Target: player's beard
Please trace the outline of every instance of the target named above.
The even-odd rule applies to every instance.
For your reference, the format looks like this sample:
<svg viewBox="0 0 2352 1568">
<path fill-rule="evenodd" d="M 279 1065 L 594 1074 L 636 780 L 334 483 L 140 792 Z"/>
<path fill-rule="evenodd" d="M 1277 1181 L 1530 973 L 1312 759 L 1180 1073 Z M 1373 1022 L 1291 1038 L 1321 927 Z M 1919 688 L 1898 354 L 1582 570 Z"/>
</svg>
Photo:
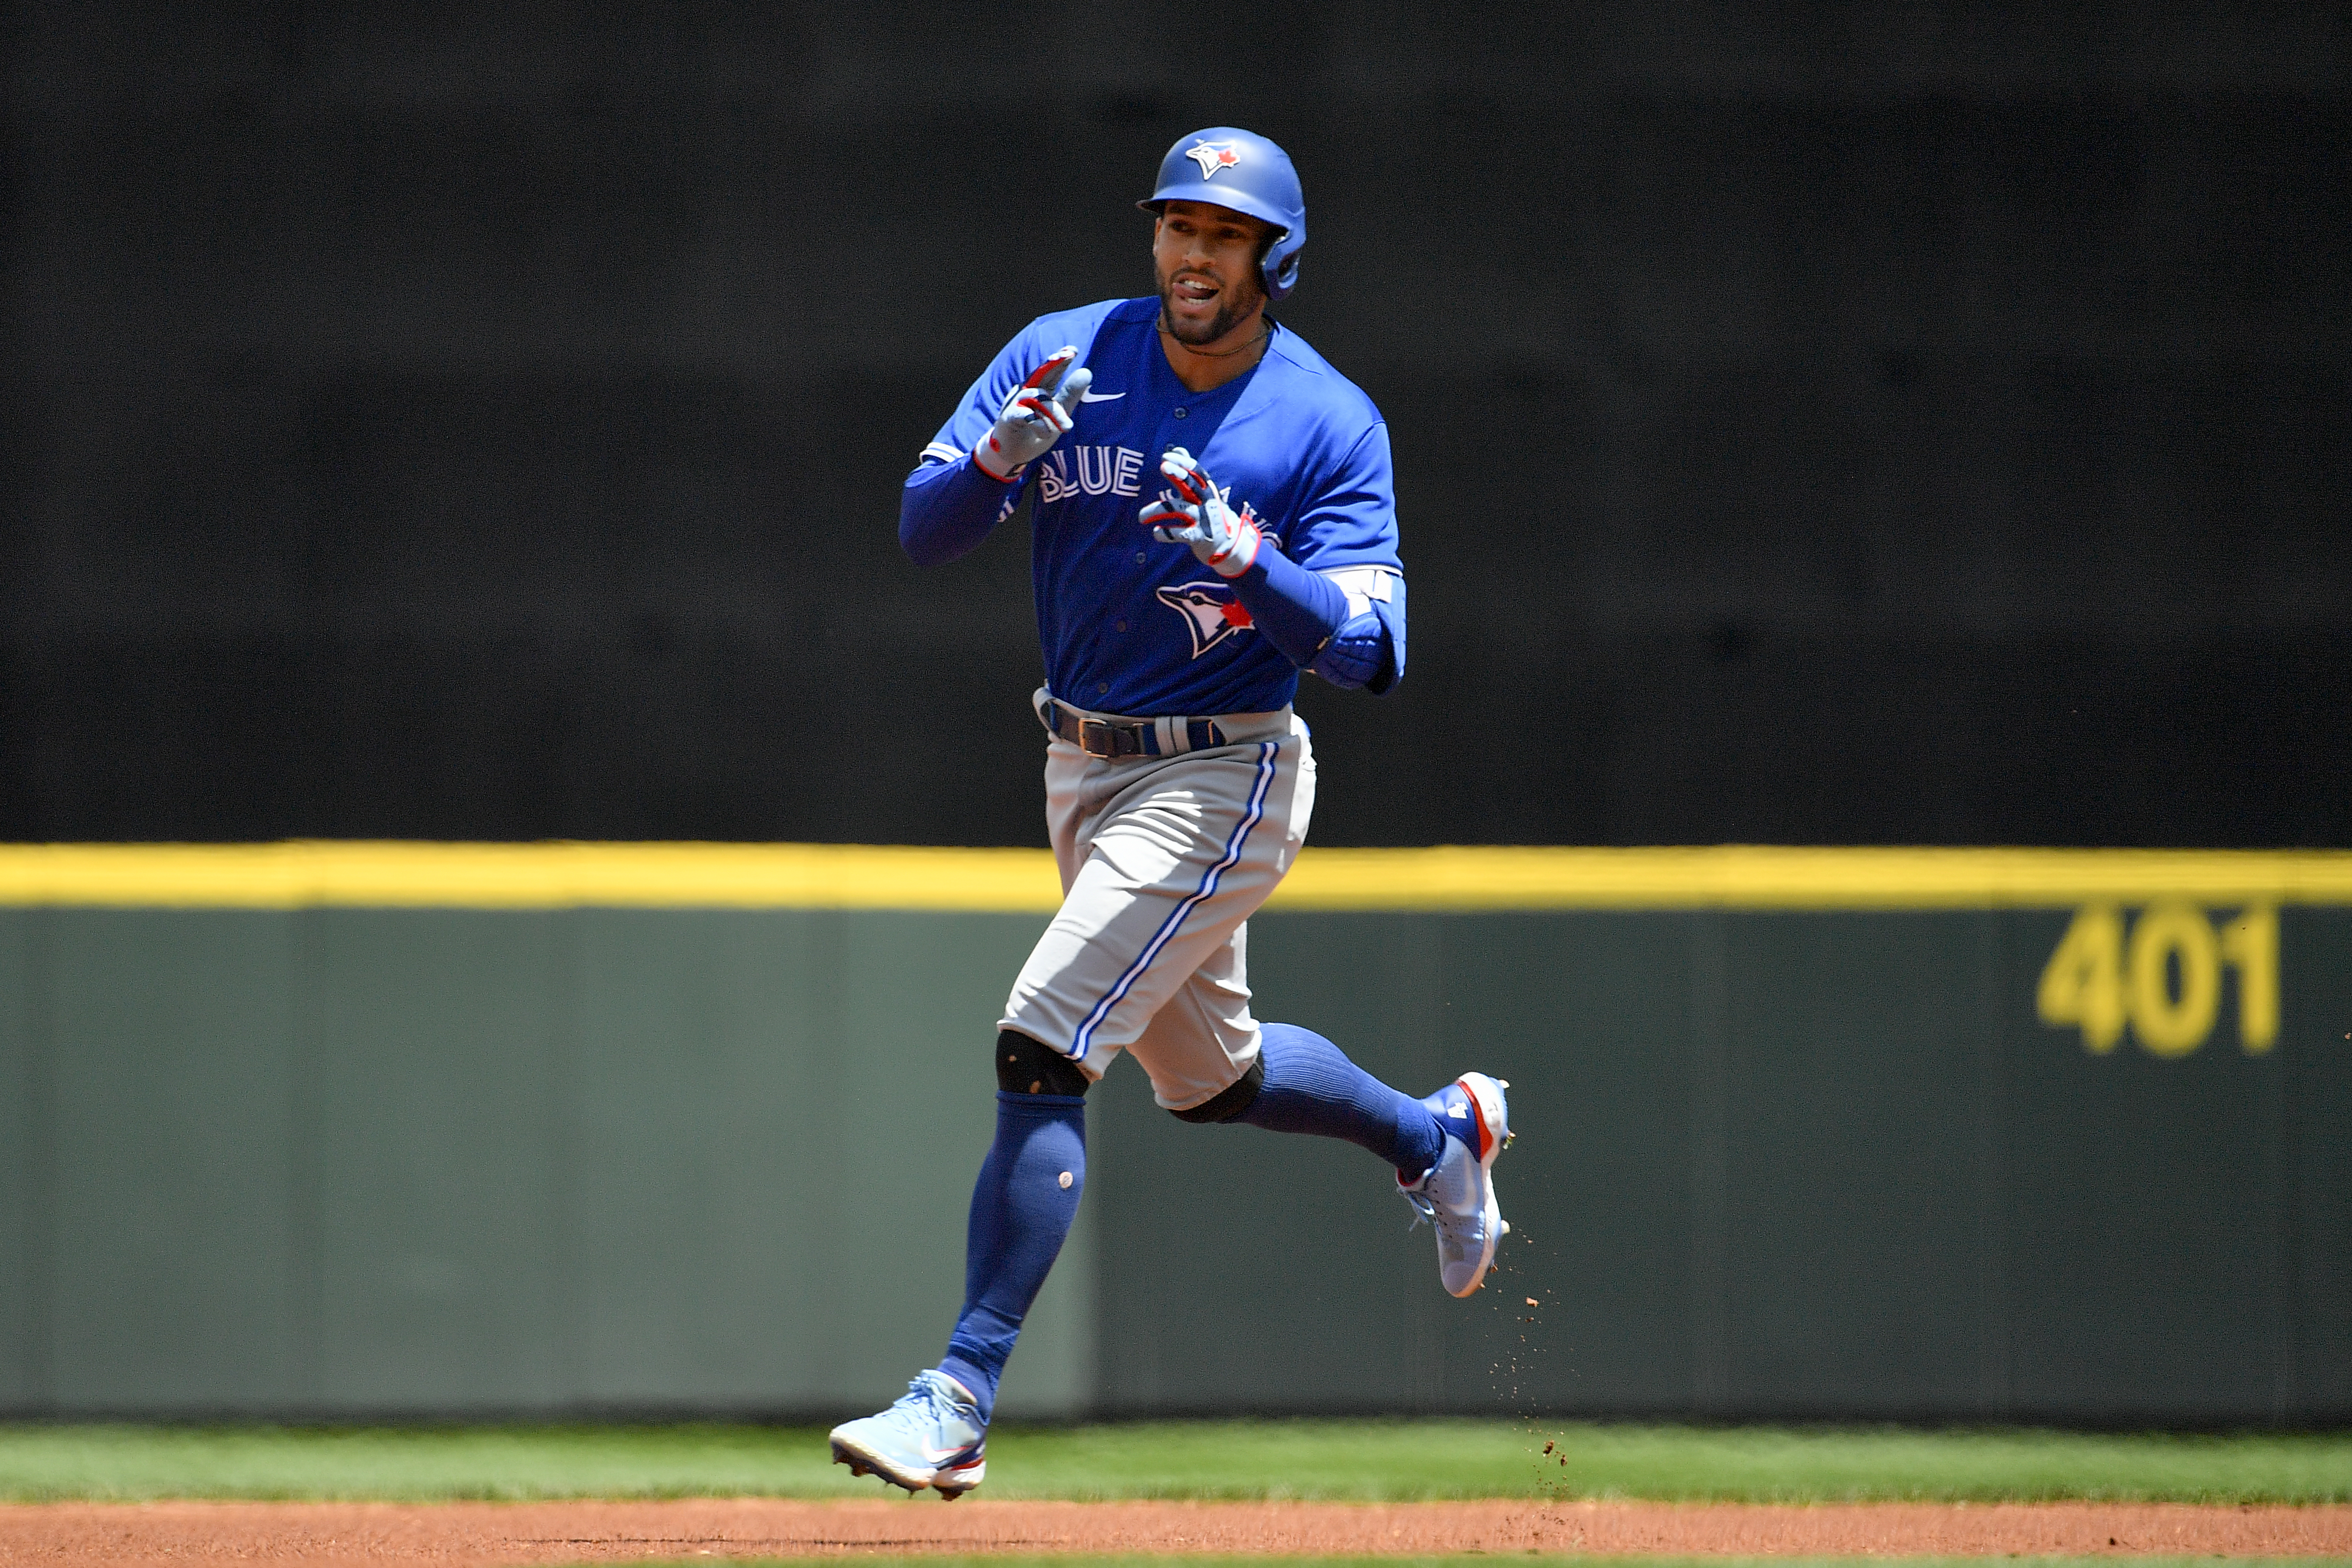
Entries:
<svg viewBox="0 0 2352 1568">
<path fill-rule="evenodd" d="M 1254 279 L 1222 288 L 1216 310 L 1206 322 L 1193 327 L 1181 322 L 1172 310 L 1173 276 L 1160 276 L 1155 268 L 1155 282 L 1162 308 L 1160 321 L 1161 328 L 1185 346 L 1196 349 L 1216 342 L 1233 331 L 1264 302 L 1265 294 Z"/>
</svg>

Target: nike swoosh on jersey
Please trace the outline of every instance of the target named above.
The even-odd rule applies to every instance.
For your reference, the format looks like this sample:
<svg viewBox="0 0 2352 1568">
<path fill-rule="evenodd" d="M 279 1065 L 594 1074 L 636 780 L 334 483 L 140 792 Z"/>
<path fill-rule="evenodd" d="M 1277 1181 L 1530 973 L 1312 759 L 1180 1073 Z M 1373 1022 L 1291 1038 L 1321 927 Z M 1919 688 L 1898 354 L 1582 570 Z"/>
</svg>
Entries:
<svg viewBox="0 0 2352 1568">
<path fill-rule="evenodd" d="M 1089 403 L 1117 400 L 1125 396 L 1125 393 L 1097 394 L 1091 391 L 1087 391 L 1081 394 L 1081 402 Z"/>
</svg>

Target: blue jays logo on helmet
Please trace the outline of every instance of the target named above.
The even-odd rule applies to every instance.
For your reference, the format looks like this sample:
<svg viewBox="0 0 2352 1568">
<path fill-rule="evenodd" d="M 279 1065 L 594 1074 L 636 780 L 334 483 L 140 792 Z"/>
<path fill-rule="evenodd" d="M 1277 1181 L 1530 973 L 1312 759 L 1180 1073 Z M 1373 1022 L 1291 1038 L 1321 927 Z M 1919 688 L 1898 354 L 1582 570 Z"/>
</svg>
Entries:
<svg viewBox="0 0 2352 1568">
<path fill-rule="evenodd" d="M 1137 205 L 1157 216 L 1169 200 L 1189 200 L 1215 204 L 1259 219 L 1278 231 L 1262 260 L 1262 276 L 1268 298 L 1280 300 L 1295 287 L 1307 231 L 1303 191 L 1290 158 L 1276 143 L 1253 132 L 1234 127 L 1212 127 L 1179 139 L 1164 155 L 1152 195 Z"/>
<path fill-rule="evenodd" d="M 1184 151 L 1186 155 L 1199 163 L 1204 183 L 1220 170 L 1237 167 L 1242 160 L 1231 141 L 1213 143 L 1201 140 Z"/>
</svg>

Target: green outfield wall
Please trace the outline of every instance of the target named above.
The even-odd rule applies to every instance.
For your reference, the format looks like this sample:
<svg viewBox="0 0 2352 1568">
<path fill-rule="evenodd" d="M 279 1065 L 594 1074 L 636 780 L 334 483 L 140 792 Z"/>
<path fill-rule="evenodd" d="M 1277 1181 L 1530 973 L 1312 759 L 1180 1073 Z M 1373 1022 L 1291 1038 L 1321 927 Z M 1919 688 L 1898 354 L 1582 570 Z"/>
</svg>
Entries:
<svg viewBox="0 0 2352 1568">
<path fill-rule="evenodd" d="M 1321 1029 L 1391 1082 L 1423 1090 L 1473 1065 L 1510 1079 L 1517 1142 L 1500 1169 L 1514 1235 L 1486 1290 L 1452 1301 L 1381 1169 L 1343 1144 L 1174 1122 L 1125 1063 L 1093 1095 L 1083 1217 L 1006 1380 L 1008 1415 L 1364 1410 L 2305 1424 L 2352 1420 L 2352 856 L 1726 849 L 1314 851 L 1250 932 L 1261 1014 Z M 818 1413 L 875 1405 L 936 1357 L 961 1293 L 963 1210 L 993 1116 L 987 1046 L 1005 987 L 1053 902 L 1051 867 L 1035 854 L 763 846 L 290 846 L 0 848 L 0 1413 L 366 1416 L 586 1411 Z"/>
</svg>

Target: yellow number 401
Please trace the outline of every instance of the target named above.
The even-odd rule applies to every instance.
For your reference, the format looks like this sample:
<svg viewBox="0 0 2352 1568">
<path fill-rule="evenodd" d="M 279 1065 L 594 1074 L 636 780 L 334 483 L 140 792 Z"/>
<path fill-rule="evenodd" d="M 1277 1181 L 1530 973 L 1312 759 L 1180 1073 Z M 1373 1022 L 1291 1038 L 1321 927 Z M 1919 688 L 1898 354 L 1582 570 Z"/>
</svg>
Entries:
<svg viewBox="0 0 2352 1568">
<path fill-rule="evenodd" d="M 2223 964 L 2239 969 L 2240 1043 L 2250 1055 L 2264 1052 L 2275 1042 L 2279 1022 L 2278 931 L 2275 908 L 2252 906 L 2217 933 L 2202 910 L 2177 900 L 2150 906 L 2126 929 L 2124 911 L 2113 905 L 2092 905 L 2080 910 L 2042 973 L 2037 994 L 2037 1014 L 2047 1026 L 2079 1026 L 2087 1049 L 2101 1054 L 2115 1047 L 2127 1022 L 2145 1048 L 2160 1057 L 2178 1057 L 2194 1051 L 2208 1039 L 2219 1013 Z"/>
</svg>

